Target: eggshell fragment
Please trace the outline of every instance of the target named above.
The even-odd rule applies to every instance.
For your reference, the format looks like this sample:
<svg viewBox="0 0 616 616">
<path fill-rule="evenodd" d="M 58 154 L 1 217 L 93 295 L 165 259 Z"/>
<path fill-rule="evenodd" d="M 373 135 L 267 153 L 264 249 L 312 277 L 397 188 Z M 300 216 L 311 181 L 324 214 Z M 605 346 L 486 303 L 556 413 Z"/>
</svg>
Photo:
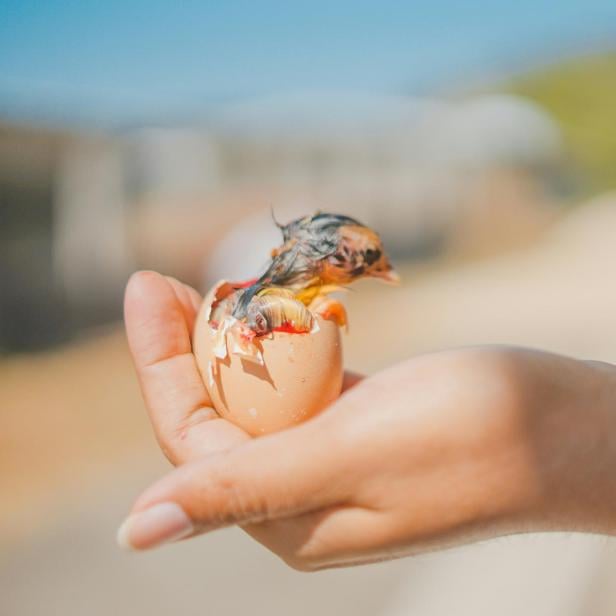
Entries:
<svg viewBox="0 0 616 616">
<path fill-rule="evenodd" d="M 322 410 L 338 397 L 341 390 L 343 374 L 341 336 L 336 322 L 316 316 L 317 326 L 309 333 L 297 333 L 275 332 L 271 335 L 255 339 L 254 343 L 262 355 L 262 364 L 230 351 L 224 358 L 216 357 L 214 350 L 216 329 L 209 324 L 210 308 L 217 290 L 223 285 L 224 281 L 214 286 L 205 299 L 196 322 L 193 338 L 193 350 L 203 379 L 214 407 L 220 415 L 255 436 L 277 431 L 305 421 Z"/>
</svg>

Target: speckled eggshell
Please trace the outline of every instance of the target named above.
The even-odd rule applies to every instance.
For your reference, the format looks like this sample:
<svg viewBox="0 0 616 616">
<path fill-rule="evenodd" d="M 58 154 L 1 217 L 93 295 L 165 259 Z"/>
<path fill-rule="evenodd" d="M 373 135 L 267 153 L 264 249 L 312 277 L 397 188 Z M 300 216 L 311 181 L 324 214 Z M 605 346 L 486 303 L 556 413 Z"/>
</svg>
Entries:
<svg viewBox="0 0 616 616">
<path fill-rule="evenodd" d="M 271 433 L 305 421 L 325 408 L 340 395 L 343 376 L 342 351 L 340 330 L 335 322 L 316 317 L 319 328 L 317 332 L 301 334 L 274 332 L 272 336 L 259 339 L 257 343 L 262 351 L 264 363 L 261 365 L 235 354 L 230 354 L 224 359 L 215 358 L 213 350 L 215 331 L 208 322 L 209 310 L 219 283 L 207 295 L 196 321 L 193 339 L 193 348 L 201 374 L 215 409 L 220 415 L 255 436 Z M 209 375 L 210 362 L 215 363 L 212 379 Z"/>
</svg>

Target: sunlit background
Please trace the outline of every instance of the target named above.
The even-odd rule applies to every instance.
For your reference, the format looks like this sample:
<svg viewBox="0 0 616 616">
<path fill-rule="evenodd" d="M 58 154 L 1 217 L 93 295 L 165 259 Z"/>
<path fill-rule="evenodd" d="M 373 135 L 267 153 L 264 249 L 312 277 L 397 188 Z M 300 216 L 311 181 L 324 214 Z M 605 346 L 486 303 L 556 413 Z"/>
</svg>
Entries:
<svg viewBox="0 0 616 616">
<path fill-rule="evenodd" d="M 66 616 L 199 614 L 432 616 L 469 615 L 607 616 L 616 613 L 616 552 L 608 539 L 556 535 L 510 538 L 411 560 L 307 576 L 290 570 L 239 531 L 230 530 L 150 554 L 126 555 L 114 546 L 115 528 L 140 490 L 167 468 L 152 438 L 131 368 L 121 322 L 121 297 L 128 275 L 137 268 L 159 269 L 203 289 L 216 278 L 254 275 L 278 238 L 270 211 L 282 222 L 319 208 L 354 215 L 379 230 L 405 282 L 398 290 L 362 282 L 348 298 L 351 327 L 345 342 L 348 367 L 371 372 L 410 355 L 455 345 L 505 342 L 616 362 L 616 4 L 611 0 L 405 3 L 381 2 L 49 2 L 5 1 L 0 4 L 0 556 L 0 613 L 4 616 L 59 614 Z"/>
</svg>

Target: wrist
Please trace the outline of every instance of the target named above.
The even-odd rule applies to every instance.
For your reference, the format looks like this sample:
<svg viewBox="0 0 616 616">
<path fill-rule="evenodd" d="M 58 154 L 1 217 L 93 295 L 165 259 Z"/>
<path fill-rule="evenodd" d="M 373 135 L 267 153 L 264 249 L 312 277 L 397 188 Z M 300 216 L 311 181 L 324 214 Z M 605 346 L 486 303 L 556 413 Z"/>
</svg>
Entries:
<svg viewBox="0 0 616 616">
<path fill-rule="evenodd" d="M 537 513 L 550 530 L 578 531 L 616 534 L 616 483 L 613 476 L 616 471 L 616 367 L 606 363 L 591 361 L 563 360 L 562 365 L 557 367 L 557 375 L 550 384 L 554 385 L 550 403 L 536 410 L 538 417 L 537 439 L 538 447 L 538 479 L 541 496 Z"/>
</svg>

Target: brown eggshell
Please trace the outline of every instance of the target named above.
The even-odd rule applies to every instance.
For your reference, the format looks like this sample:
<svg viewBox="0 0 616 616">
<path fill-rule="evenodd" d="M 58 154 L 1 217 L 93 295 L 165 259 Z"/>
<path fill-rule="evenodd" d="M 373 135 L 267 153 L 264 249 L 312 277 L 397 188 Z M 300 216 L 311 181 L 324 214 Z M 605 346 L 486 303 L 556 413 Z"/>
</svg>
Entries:
<svg viewBox="0 0 616 616">
<path fill-rule="evenodd" d="M 318 413 L 338 397 L 341 390 L 343 374 L 341 338 L 339 328 L 334 322 L 317 317 L 318 331 L 311 333 L 297 333 L 274 332 L 272 336 L 259 338 L 256 343 L 262 351 L 263 366 L 233 353 L 223 359 L 215 357 L 213 348 L 215 331 L 208 322 L 209 310 L 216 291 L 223 284 L 218 282 L 207 295 L 196 321 L 193 339 L 193 348 L 202 377 L 214 406 L 219 415 L 242 428 L 254 436 L 275 432 L 306 420 Z M 213 379 L 209 375 L 211 362 L 214 362 Z"/>
</svg>

